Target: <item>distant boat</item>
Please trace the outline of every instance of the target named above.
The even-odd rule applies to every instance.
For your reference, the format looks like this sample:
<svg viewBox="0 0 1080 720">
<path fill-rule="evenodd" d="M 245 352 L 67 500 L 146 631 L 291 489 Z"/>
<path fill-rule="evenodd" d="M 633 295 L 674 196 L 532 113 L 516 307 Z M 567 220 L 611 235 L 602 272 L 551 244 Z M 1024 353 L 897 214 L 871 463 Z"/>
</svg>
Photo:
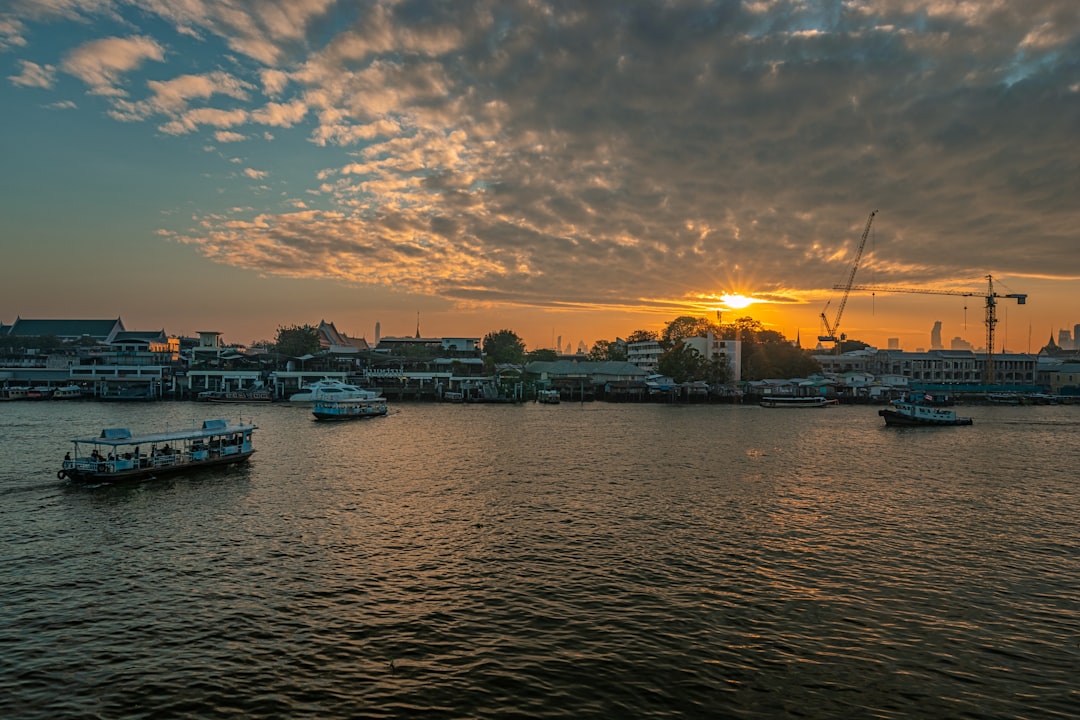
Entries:
<svg viewBox="0 0 1080 720">
<path fill-rule="evenodd" d="M 51 398 L 55 400 L 60 399 L 75 399 L 83 397 L 83 393 L 82 388 L 77 385 L 66 385 L 68 386 L 57 387 L 52 393 Z"/>
<path fill-rule="evenodd" d="M 375 396 L 375 398 L 328 400 L 318 400 L 314 403 L 312 412 L 316 420 L 337 420 L 360 419 L 385 416 L 388 411 L 385 398 Z"/>
<path fill-rule="evenodd" d="M 196 468 L 235 464 L 248 460 L 253 453 L 252 434 L 257 426 L 250 423 L 231 423 L 223 419 L 204 420 L 201 427 L 136 435 L 126 428 L 103 429 L 100 436 L 73 440 L 74 452 L 66 454 L 57 478 L 85 482 L 132 480 L 178 473 Z"/>
<path fill-rule="evenodd" d="M 561 398 L 559 390 L 553 389 L 544 389 L 538 391 L 536 401 L 543 404 L 560 404 Z"/>
<path fill-rule="evenodd" d="M 762 407 L 769 408 L 821 408 L 840 404 L 838 400 L 821 397 L 812 397 L 764 396 L 759 403 Z"/>
<path fill-rule="evenodd" d="M 958 417 L 955 410 L 932 404 L 930 400 L 915 394 L 910 394 L 906 400 L 894 400 L 889 407 L 879 410 L 879 416 L 883 417 L 887 426 L 954 426 L 973 425 L 973 420 L 969 417 Z"/>
<path fill-rule="evenodd" d="M 199 393 L 197 397 L 198 401 L 204 401 L 222 403 L 255 402 L 271 402 L 275 399 L 272 391 L 264 388 L 258 389 L 221 391 L 204 391 Z"/>
</svg>

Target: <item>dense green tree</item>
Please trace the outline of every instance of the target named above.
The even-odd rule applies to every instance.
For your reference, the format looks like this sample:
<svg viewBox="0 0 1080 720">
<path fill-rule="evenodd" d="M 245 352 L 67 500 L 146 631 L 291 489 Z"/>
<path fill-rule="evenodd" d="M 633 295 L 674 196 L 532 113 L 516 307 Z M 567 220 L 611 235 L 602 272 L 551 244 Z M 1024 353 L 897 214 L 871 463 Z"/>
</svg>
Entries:
<svg viewBox="0 0 1080 720">
<path fill-rule="evenodd" d="M 484 336 L 481 347 L 487 359 L 496 364 L 509 363 L 523 363 L 525 355 L 525 345 L 519 336 L 511 330 L 505 329 L 490 333 Z"/>
<path fill-rule="evenodd" d="M 719 326 L 704 318 L 697 318 L 690 316 L 680 316 L 672 321 L 665 327 L 660 336 L 661 345 L 666 348 L 672 348 L 678 341 L 692 337 L 703 337 L 711 330 L 716 336 L 721 336 L 722 330 Z"/>
<path fill-rule="evenodd" d="M 286 357 L 300 357 L 307 354 L 313 354 L 319 351 L 320 345 L 317 327 L 310 325 L 296 325 L 288 327 L 279 326 L 275 344 L 275 351 Z"/>
<path fill-rule="evenodd" d="M 606 340 L 598 340 L 594 344 L 587 356 L 589 360 L 601 362 L 604 361 L 625 361 L 626 357 L 625 346 L 621 345 L 620 343 Z"/>
<path fill-rule="evenodd" d="M 670 348 L 663 353 L 658 360 L 658 372 L 673 379 L 676 383 L 681 383 L 699 379 L 704 375 L 705 360 L 697 350 L 679 340 Z"/>
<path fill-rule="evenodd" d="M 658 335 L 655 331 L 645 330 L 636 330 L 627 337 L 626 342 L 628 343 L 634 343 L 652 341 L 658 340 Z"/>
<path fill-rule="evenodd" d="M 785 340 L 758 344 L 749 355 L 744 355 L 743 372 L 743 380 L 760 380 L 770 378 L 783 378 L 804 377 L 821 372 L 821 366 L 806 351 L 800 350 Z"/>
<path fill-rule="evenodd" d="M 544 348 L 531 351 L 526 355 L 526 362 L 532 362 L 536 361 L 541 362 L 555 362 L 558 358 L 557 350 Z"/>
</svg>

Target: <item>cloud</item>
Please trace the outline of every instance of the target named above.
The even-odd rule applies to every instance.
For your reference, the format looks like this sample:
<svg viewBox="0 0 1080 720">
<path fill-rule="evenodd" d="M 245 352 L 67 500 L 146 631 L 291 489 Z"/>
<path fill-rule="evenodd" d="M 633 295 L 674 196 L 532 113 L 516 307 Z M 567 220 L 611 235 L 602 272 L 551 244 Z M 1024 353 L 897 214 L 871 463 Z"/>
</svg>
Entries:
<svg viewBox="0 0 1080 720">
<path fill-rule="evenodd" d="M 165 59 L 164 48 L 149 36 L 137 36 L 126 38 L 114 37 L 91 41 L 69 52 L 60 65 L 64 71 L 79 78 L 89 86 L 93 94 L 112 96 L 122 96 L 127 93 L 117 86 L 124 74 L 137 69 L 147 60 L 161 61 Z"/>
<path fill-rule="evenodd" d="M 145 102 L 154 111 L 162 113 L 179 113 L 187 107 L 190 100 L 206 100 L 217 94 L 240 100 L 246 99 L 248 91 L 252 88 L 251 84 L 243 81 L 226 72 L 217 71 L 200 75 L 185 75 L 162 81 L 149 81 L 147 85 L 153 96 Z"/>
<path fill-rule="evenodd" d="M 25 87 L 51 88 L 55 79 L 55 67 L 51 65 L 39 65 L 29 61 L 19 60 L 21 70 L 18 75 L 8 76 L 14 85 Z"/>
<path fill-rule="evenodd" d="M 251 113 L 251 120 L 256 123 L 278 127 L 291 127 L 302 120 L 308 112 L 306 105 L 301 100 L 285 104 L 277 103 L 270 103 Z"/>
<path fill-rule="evenodd" d="M 25 27 L 17 18 L 13 17 L 0 15 L 0 51 L 23 47 L 28 43 L 24 37 Z"/>
<path fill-rule="evenodd" d="M 158 127 L 163 133 L 171 135 L 181 135 L 195 131 L 199 126 L 204 125 L 219 128 L 230 128 L 245 124 L 249 119 L 249 112 L 243 109 L 223 110 L 212 108 L 195 108 L 184 112 L 177 118 Z"/>
<path fill-rule="evenodd" d="M 548 308 L 697 307 L 713 294 L 753 291 L 784 301 L 818 301 L 845 277 L 869 211 L 880 209 L 860 273 L 900 286 L 996 273 L 1080 275 L 1080 257 L 1069 250 L 1080 216 L 1074 145 L 1080 114 L 1076 69 L 1080 52 L 1080 6 L 1071 0 L 1034 0 L 1030 3 L 876 0 L 861 3 L 715 2 L 630 3 L 598 0 L 572 7 L 536 0 L 440 3 L 218 2 L 149 0 L 141 9 L 230 54 L 190 59 L 173 79 L 149 81 L 143 98 L 114 97 L 111 113 L 119 120 L 154 119 L 163 134 L 209 133 L 219 143 L 263 136 L 268 147 L 287 137 L 308 139 L 322 170 L 288 180 L 294 196 L 318 196 L 320 211 L 285 197 L 280 215 L 263 208 L 202 216 L 181 238 L 211 259 L 264 273 L 396 286 L 472 304 L 499 302 Z M 136 35 L 123 53 L 91 43 L 73 52 L 60 67 L 83 78 L 95 91 L 117 93 L 125 74 L 165 52 L 154 40 Z M 261 181 L 265 172 L 249 168 L 233 175 Z"/>
<path fill-rule="evenodd" d="M 217 131 L 213 134 L 215 140 L 222 143 L 243 141 L 248 139 L 246 135 L 240 133 L 229 131 Z"/>
</svg>

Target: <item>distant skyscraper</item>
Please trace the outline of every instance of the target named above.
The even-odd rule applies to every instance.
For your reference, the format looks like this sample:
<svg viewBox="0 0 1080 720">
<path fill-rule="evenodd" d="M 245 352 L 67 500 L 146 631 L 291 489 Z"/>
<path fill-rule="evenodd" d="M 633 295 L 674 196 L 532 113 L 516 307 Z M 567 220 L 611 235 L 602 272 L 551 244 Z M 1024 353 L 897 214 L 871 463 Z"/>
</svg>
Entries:
<svg viewBox="0 0 1080 720">
<path fill-rule="evenodd" d="M 375 342 L 376 346 L 379 342 L 380 338 L 381 327 L 380 322 L 377 321 L 375 325 Z"/>
<path fill-rule="evenodd" d="M 1073 338 L 1068 329 L 1059 329 L 1058 345 L 1063 349 L 1074 349 Z"/>
<path fill-rule="evenodd" d="M 1080 324 L 1076 324 L 1078 325 L 1074 325 L 1073 332 L 1073 349 L 1080 349 Z"/>
<path fill-rule="evenodd" d="M 889 350 L 900 350 L 900 342 L 899 338 L 888 338 L 887 342 L 887 346 Z"/>
<path fill-rule="evenodd" d="M 951 350 L 972 350 L 973 346 L 969 342 L 958 336 L 951 339 Z"/>
<path fill-rule="evenodd" d="M 942 321 L 935 321 L 934 325 L 931 332 L 931 349 L 943 349 L 942 338 L 941 340 Z"/>
</svg>

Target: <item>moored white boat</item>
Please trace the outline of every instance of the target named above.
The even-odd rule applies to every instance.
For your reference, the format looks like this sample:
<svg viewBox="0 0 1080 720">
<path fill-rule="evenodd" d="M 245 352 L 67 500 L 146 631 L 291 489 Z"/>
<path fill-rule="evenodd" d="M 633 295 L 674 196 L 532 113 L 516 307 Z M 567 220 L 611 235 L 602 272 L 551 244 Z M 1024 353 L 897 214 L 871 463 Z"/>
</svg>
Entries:
<svg viewBox="0 0 1080 720">
<path fill-rule="evenodd" d="M 560 392 L 555 389 L 545 389 L 537 391 L 537 403 L 548 404 L 560 404 L 561 400 Z"/>
<path fill-rule="evenodd" d="M 134 435 L 126 428 L 103 429 L 100 436 L 73 440 L 74 451 L 66 454 L 57 478 L 83 482 L 104 482 L 139 479 L 183 472 L 199 468 L 234 464 L 247 461 L 254 452 L 252 435 L 257 426 L 252 423 L 232 423 L 223 419 L 204 420 L 200 427 Z"/>
<path fill-rule="evenodd" d="M 315 401 L 312 411 L 316 420 L 338 420 L 370 418 L 386 415 L 388 411 L 385 398 L 375 397 L 376 398 L 321 400 Z"/>
<path fill-rule="evenodd" d="M 201 401 L 224 403 L 255 402 L 272 402 L 274 399 L 273 392 L 265 388 L 256 388 L 258 389 L 240 390 L 203 391 L 198 394 L 197 399 Z"/>
<path fill-rule="evenodd" d="M 764 396 L 760 402 L 760 406 L 768 408 L 821 408 L 839 404 L 838 400 L 818 396 L 814 397 Z"/>
<path fill-rule="evenodd" d="M 322 400 L 338 400 L 373 399 L 378 398 L 379 394 L 373 391 L 330 378 L 323 379 L 306 385 L 297 393 L 290 396 L 289 401 L 295 403 L 307 402 L 311 403 Z"/>
</svg>

